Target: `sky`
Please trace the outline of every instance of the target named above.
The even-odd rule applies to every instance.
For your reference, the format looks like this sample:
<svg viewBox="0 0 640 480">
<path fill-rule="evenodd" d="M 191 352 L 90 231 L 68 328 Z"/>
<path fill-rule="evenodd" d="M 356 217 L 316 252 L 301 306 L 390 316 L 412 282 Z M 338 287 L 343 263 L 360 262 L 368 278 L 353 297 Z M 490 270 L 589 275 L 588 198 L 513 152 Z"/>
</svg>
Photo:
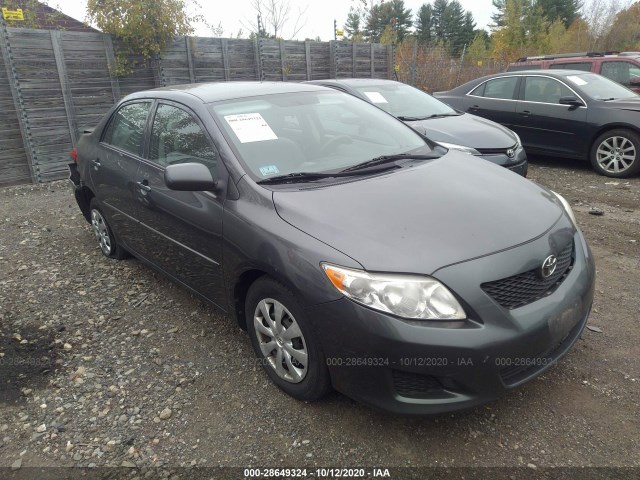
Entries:
<svg viewBox="0 0 640 480">
<path fill-rule="evenodd" d="M 333 20 L 337 20 L 339 29 L 346 20 L 352 0 L 289 0 L 292 14 L 289 23 L 293 27 L 295 13 L 299 10 L 303 10 L 305 22 L 296 39 L 315 38 L 319 36 L 321 40 L 325 41 L 333 39 Z M 210 25 L 217 26 L 220 22 L 224 31 L 223 36 L 236 36 L 241 27 L 244 32 L 244 37 L 248 37 L 249 29 L 245 27 L 254 22 L 256 16 L 251 7 L 251 0 L 198 0 L 201 6 L 196 13 L 202 13 Z M 493 12 L 492 0 L 459 0 L 465 10 L 471 11 L 477 24 L 477 28 L 485 28 L 490 22 L 490 17 Z M 86 0 L 48 0 L 48 4 L 79 20 L 85 20 Z M 411 9 L 414 15 L 425 0 L 405 0 L 405 7 Z M 194 35 L 203 36 L 211 36 L 211 30 L 199 25 Z M 291 36 L 290 28 L 285 27 L 283 38 L 287 39 Z"/>
</svg>

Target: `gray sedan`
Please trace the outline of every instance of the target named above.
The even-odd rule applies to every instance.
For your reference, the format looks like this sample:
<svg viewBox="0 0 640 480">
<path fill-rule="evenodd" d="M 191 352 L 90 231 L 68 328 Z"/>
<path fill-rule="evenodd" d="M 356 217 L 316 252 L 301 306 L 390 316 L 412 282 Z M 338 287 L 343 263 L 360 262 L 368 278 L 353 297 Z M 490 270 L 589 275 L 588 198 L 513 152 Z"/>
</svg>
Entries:
<svg viewBox="0 0 640 480">
<path fill-rule="evenodd" d="M 299 400 L 317 400 L 334 388 L 362 402 L 394 412 L 425 414 L 452 411 L 484 403 L 536 377 L 568 352 L 585 327 L 593 298 L 595 269 L 592 255 L 566 201 L 558 195 L 490 163 L 431 142 L 385 112 L 350 95 L 312 84 L 231 83 L 176 86 L 131 94 L 112 108 L 91 134 L 85 134 L 72 154 L 71 177 L 75 197 L 105 256 L 119 259 L 131 254 L 220 309 L 246 330 L 264 371 L 278 387 Z"/>
<path fill-rule="evenodd" d="M 307 82 L 328 87 L 351 94 L 381 108 L 406 123 L 420 133 L 446 147 L 479 157 L 509 169 L 525 177 L 528 169 L 527 155 L 516 133 L 499 124 L 481 117 L 455 110 L 443 102 L 424 92 L 408 85 L 390 80 L 374 79 L 347 78 L 341 79 L 315 80 Z"/>
</svg>

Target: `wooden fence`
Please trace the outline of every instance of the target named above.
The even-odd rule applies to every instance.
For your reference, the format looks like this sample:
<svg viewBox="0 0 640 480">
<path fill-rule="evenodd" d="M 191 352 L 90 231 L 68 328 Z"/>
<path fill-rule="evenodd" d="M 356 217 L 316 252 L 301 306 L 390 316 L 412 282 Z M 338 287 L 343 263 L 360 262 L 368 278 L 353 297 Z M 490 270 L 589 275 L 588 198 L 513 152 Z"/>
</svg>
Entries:
<svg viewBox="0 0 640 480">
<path fill-rule="evenodd" d="M 73 32 L 7 28 L 0 19 L 0 145 L 0 185 L 45 182 L 66 177 L 69 154 L 84 129 L 93 127 L 110 107 L 122 97 L 135 91 L 176 84 L 222 81 L 256 80 L 273 81 L 301 81 L 313 79 L 355 77 L 392 78 L 394 66 L 394 51 L 391 46 L 337 41 L 327 42 L 180 37 L 175 39 L 160 56 L 149 65 L 136 67 L 130 75 L 119 77 L 115 75 L 115 55 L 118 45 L 110 36 L 99 33 Z"/>
</svg>

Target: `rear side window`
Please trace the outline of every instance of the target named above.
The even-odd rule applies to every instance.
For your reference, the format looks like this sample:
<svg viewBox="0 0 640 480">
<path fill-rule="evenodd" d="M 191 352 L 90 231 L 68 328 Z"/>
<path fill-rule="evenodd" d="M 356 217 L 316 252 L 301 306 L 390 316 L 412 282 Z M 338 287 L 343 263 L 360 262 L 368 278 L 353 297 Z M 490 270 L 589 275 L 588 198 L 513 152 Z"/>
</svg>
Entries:
<svg viewBox="0 0 640 480">
<path fill-rule="evenodd" d="M 554 69 L 561 69 L 576 70 L 587 71 L 587 72 L 591 71 L 592 66 L 592 62 L 574 62 L 570 63 L 556 63 L 550 64 L 549 68 Z"/>
<path fill-rule="evenodd" d="M 536 70 L 541 69 L 541 64 L 521 64 L 519 65 L 512 65 L 508 66 L 507 71 L 510 72 L 529 70 Z"/>
<path fill-rule="evenodd" d="M 118 110 L 113 116 L 103 136 L 102 141 L 112 146 L 136 155 L 142 155 L 143 145 L 143 135 L 148 113 L 152 102 L 140 102 L 125 105 Z"/>
<path fill-rule="evenodd" d="M 474 90 L 471 95 L 482 96 L 486 98 L 507 99 L 514 99 L 514 94 L 518 79 L 518 77 L 507 77 L 490 80 Z M 484 87 L 483 91 L 480 87 Z"/>
<path fill-rule="evenodd" d="M 199 124 L 191 114 L 180 108 L 166 104 L 160 104 L 157 109 L 152 128 L 149 155 L 149 159 L 165 167 L 173 164 L 194 162 L 204 164 L 214 176 L 217 160 L 217 153 Z"/>
</svg>

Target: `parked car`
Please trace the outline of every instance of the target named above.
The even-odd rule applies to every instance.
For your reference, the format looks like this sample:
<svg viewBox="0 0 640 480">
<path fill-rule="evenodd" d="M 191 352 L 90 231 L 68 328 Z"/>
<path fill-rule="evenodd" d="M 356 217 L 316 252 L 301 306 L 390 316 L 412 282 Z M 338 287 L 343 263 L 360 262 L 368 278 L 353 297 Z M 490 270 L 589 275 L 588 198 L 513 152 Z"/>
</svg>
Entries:
<svg viewBox="0 0 640 480">
<path fill-rule="evenodd" d="M 273 383 L 295 398 L 314 401 L 332 387 L 357 400 L 397 413 L 436 413 L 470 407 L 488 401 L 546 371 L 571 348 L 585 326 L 593 298 L 595 269 L 593 258 L 569 206 L 561 196 L 483 160 L 434 144 L 385 112 L 350 95 L 314 85 L 234 82 L 170 87 L 130 94 L 111 109 L 94 131 L 81 137 L 69 168 L 76 199 L 105 256 L 119 259 L 130 253 L 231 316 L 247 331 L 258 359 Z"/>
<path fill-rule="evenodd" d="M 620 53 L 608 52 L 584 52 L 578 53 L 547 55 L 523 57 L 508 65 L 506 71 L 511 72 L 516 71 L 542 69 L 558 69 L 579 70 L 600 74 L 640 94 L 640 52 L 624 52 Z"/>
<path fill-rule="evenodd" d="M 377 106 L 390 113 L 430 139 L 448 148 L 459 150 L 495 163 L 526 177 L 528 166 L 526 154 L 517 135 L 506 128 L 480 117 L 455 110 L 427 93 L 405 84 L 389 80 L 375 79 L 350 79 L 338 79 L 316 80 L 305 82 L 325 86 L 348 93 Z"/>
<path fill-rule="evenodd" d="M 567 70 L 548 70 L 546 71 L 523 71 L 495 74 L 476 79 L 447 92 L 437 92 L 436 96 L 457 109 L 470 112 L 497 122 L 517 132 L 529 154 L 533 153 L 590 160 L 595 170 L 602 175 L 619 178 L 632 176 L 640 172 L 640 96 L 628 89 L 598 74 Z"/>
</svg>

